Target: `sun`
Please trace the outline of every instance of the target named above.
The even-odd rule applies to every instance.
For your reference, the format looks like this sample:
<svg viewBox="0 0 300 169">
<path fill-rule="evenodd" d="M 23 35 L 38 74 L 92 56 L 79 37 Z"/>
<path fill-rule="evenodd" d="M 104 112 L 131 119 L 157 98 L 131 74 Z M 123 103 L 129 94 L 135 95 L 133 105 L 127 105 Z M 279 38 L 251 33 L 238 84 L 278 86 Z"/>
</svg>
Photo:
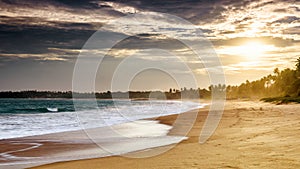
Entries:
<svg viewBox="0 0 300 169">
<path fill-rule="evenodd" d="M 274 45 L 270 45 L 257 41 L 249 41 L 238 46 L 234 46 L 223 48 L 224 49 L 220 51 L 223 53 L 233 55 L 243 56 L 249 58 L 249 59 L 254 58 L 254 59 L 262 57 L 265 53 L 271 51 L 275 49 Z"/>
<path fill-rule="evenodd" d="M 240 46 L 237 46 L 237 52 L 241 54 L 242 55 L 250 57 L 255 57 L 255 58 L 259 57 L 267 51 L 268 51 L 268 45 L 265 45 L 259 42 L 250 42 L 246 43 Z"/>
</svg>

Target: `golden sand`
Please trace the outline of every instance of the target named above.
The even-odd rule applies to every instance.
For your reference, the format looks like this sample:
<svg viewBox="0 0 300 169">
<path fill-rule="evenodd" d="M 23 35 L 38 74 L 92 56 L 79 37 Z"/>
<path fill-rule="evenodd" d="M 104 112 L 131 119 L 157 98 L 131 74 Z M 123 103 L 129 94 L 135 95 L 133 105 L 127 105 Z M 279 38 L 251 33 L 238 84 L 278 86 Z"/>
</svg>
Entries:
<svg viewBox="0 0 300 169">
<path fill-rule="evenodd" d="M 194 126 L 188 135 L 188 140 L 184 141 L 165 153 L 153 157 L 145 158 L 129 158 L 118 156 L 56 163 L 37 167 L 34 169 L 92 169 L 121 168 L 125 169 L 146 168 L 157 169 L 161 168 L 168 169 L 217 168 L 300 168 L 300 104 L 280 105 L 276 105 L 254 101 L 228 101 L 222 119 L 214 134 L 208 141 L 203 144 L 198 143 L 199 134 L 204 121 L 207 114 L 207 110 L 201 110 Z M 175 115 L 157 118 L 164 124 L 172 124 L 176 118 Z M 172 130 L 170 134 L 176 134 L 176 131 Z M 156 149 L 162 149 L 162 147 Z"/>
</svg>

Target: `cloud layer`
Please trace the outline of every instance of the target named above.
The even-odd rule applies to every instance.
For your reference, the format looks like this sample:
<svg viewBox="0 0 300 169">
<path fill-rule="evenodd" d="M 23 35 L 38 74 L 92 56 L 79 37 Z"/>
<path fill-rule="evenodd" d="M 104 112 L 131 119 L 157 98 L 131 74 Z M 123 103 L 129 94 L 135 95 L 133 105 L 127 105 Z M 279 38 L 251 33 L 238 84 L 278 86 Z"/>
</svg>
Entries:
<svg viewBox="0 0 300 169">
<path fill-rule="evenodd" d="M 37 72 L 31 72 L 34 77 L 47 69 L 46 74 L 51 74 L 50 77 L 62 79 L 66 76 L 71 76 L 72 68 L 81 49 L 90 36 L 107 23 L 131 13 L 144 13 L 144 20 L 155 20 L 155 17 L 151 18 L 146 13 L 167 13 L 187 20 L 202 30 L 203 34 L 211 41 L 219 55 L 229 79 L 233 79 L 232 83 L 244 81 L 243 77 L 232 77 L 238 74 L 251 74 L 258 71 L 257 78 L 262 74 L 269 73 L 276 67 L 282 68 L 292 67 L 293 62 L 300 54 L 299 50 L 300 44 L 300 3 L 296 1 L 264 0 L 245 1 L 233 0 L 225 0 L 201 1 L 197 0 L 177 1 L 166 0 L 162 1 L 145 0 L 141 1 L 108 1 L 82 0 L 78 1 L 58 0 L 43 0 L 39 1 L 31 0 L 26 1 L 16 0 L 1 0 L 0 5 L 0 35 L 1 39 L 0 56 L 0 66 L 2 70 L 0 76 L 7 82 L 0 85 L 0 89 L 5 90 L 22 88 L 19 84 L 27 79 L 19 80 L 20 72 L 34 67 Z M 175 22 L 167 18 L 162 22 L 157 21 L 156 25 L 138 25 L 130 27 L 131 37 L 116 46 L 108 56 L 111 57 L 110 62 L 119 60 L 115 58 L 131 54 L 140 55 L 140 59 L 149 60 L 149 57 L 145 57 L 142 52 L 150 48 L 161 48 L 173 51 L 180 55 L 185 57 L 196 73 L 204 74 L 203 64 L 188 58 L 193 55 L 187 48 L 165 34 L 177 32 L 175 38 L 181 38 L 195 43 L 198 39 L 194 39 L 195 29 Z M 253 65 L 245 63 L 252 63 L 251 59 L 234 53 L 228 53 L 221 49 L 234 47 L 250 41 L 257 41 L 267 45 L 274 46 L 273 50 L 263 53 Z M 113 29 L 107 31 L 124 34 L 124 29 L 129 29 L 126 25 L 134 24 L 134 20 L 122 23 L 117 23 Z M 70 82 L 62 82 L 63 89 L 70 89 Z M 59 87 L 53 88 L 49 82 L 43 89 L 52 89 L 59 90 Z M 61 67 L 52 71 L 51 67 Z M 17 84 L 11 88 L 12 83 Z M 105 40 L 110 41 L 109 36 Z M 59 74 L 58 70 L 64 72 Z M 36 87 L 41 85 L 32 86 Z"/>
</svg>

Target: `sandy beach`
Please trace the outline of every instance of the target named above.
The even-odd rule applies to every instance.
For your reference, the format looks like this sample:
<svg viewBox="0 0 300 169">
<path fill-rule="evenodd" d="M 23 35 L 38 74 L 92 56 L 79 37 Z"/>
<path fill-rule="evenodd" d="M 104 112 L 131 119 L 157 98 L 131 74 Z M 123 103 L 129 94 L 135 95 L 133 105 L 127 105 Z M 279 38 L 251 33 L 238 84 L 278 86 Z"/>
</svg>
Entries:
<svg viewBox="0 0 300 169">
<path fill-rule="evenodd" d="M 0 35 L 1 39 L 0 54 L 0 169 L 209 169 L 300 169 L 300 0 L 191 0 L 185 1 L 163 0 L 159 1 L 147 0 L 121 1 L 103 0 L 0 0 Z"/>
<path fill-rule="evenodd" d="M 63 169 L 70 168 L 74 169 L 91 168 L 165 168 L 173 169 L 182 168 L 300 168 L 300 118 L 299 114 L 300 104 L 277 105 L 255 101 L 227 101 L 225 110 L 221 121 L 213 136 L 209 140 L 203 144 L 199 144 L 198 140 L 200 132 L 208 112 L 207 109 L 200 110 L 195 124 L 188 135 L 188 139 L 178 144 L 170 150 L 162 154 L 147 158 L 130 158 L 121 156 L 117 156 L 57 163 L 34 167 L 36 169 Z M 176 118 L 176 115 L 172 115 L 158 118 L 161 123 L 171 125 Z M 172 129 L 168 135 L 176 135 L 176 129 Z M 166 147 L 160 147 L 155 150 L 163 149 Z"/>
</svg>

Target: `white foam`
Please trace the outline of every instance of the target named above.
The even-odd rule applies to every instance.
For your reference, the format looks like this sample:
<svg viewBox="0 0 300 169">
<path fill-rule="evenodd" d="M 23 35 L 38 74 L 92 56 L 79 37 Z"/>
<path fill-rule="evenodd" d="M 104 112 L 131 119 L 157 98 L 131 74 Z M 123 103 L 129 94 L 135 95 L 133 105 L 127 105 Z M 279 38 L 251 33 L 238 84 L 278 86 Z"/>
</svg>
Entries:
<svg viewBox="0 0 300 169">
<path fill-rule="evenodd" d="M 58 112 L 58 108 L 47 108 L 48 111 L 53 112 Z"/>
<path fill-rule="evenodd" d="M 15 160 L 22 159 L 20 160 L 25 160 L 35 158 L 33 157 L 20 157 L 13 155 L 13 153 L 22 152 L 23 152 L 33 149 L 40 147 L 43 144 L 37 143 L 28 143 L 16 142 L 12 142 L 12 144 L 17 145 L 31 145 L 31 146 L 27 148 L 23 148 L 18 150 L 13 151 L 9 151 L 1 153 L 0 154 L 0 158 L 2 159 L 11 160 L 9 159 Z"/>
<path fill-rule="evenodd" d="M 39 135 L 69 131 L 108 126 L 129 122 L 136 121 L 136 120 L 150 118 L 180 113 L 194 109 L 203 107 L 203 105 L 199 103 L 191 102 L 171 101 L 144 101 L 139 104 L 131 106 L 125 105 L 118 106 L 118 108 L 109 107 L 98 110 L 88 110 L 73 112 L 46 113 L 36 114 L 28 114 L 0 115 L 0 139 L 14 138 L 21 137 Z"/>
<path fill-rule="evenodd" d="M 164 146 L 177 143 L 187 138 L 186 137 L 176 136 L 166 136 L 171 127 L 167 125 L 161 124 L 156 121 L 146 120 L 140 120 L 138 121 L 115 125 L 110 127 L 108 126 L 100 128 L 89 129 L 88 133 L 92 136 L 93 141 L 100 147 L 92 149 L 78 150 L 76 146 L 75 148 L 58 154 L 51 155 L 47 155 L 47 157 L 43 157 L 31 158 L 29 159 L 24 157 L 20 158 L 11 154 L 17 152 L 23 151 L 39 147 L 41 145 L 37 143 L 25 143 L 31 145 L 31 147 L 14 151 L 4 152 L 2 157 L 11 159 L 12 156 L 16 161 L 9 161 L 6 163 L 1 163 L 0 168 L 25 168 L 50 163 L 62 161 L 77 160 L 81 159 L 96 158 L 115 155 L 121 155 L 126 153 L 138 151 L 161 146 Z M 135 158 L 143 157 L 143 153 L 139 156 L 135 156 Z M 68 141 L 65 137 L 63 141 Z M 71 140 L 73 138 L 67 138 Z"/>
</svg>

